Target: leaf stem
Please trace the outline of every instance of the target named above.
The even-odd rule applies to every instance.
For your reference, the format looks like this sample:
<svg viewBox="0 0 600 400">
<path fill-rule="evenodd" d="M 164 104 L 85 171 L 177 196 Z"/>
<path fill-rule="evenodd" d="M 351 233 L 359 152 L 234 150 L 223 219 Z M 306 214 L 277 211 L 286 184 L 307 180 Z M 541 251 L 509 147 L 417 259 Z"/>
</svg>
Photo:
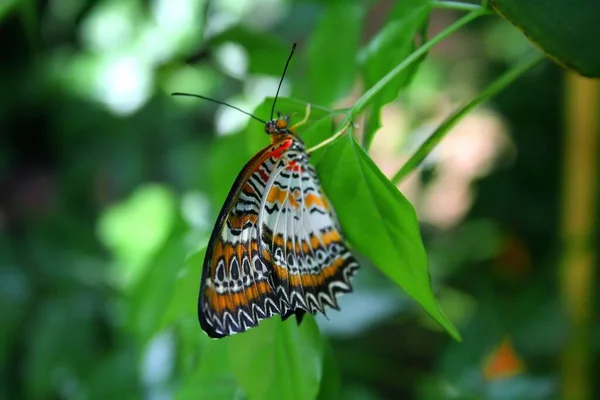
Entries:
<svg viewBox="0 0 600 400">
<path fill-rule="evenodd" d="M 490 10 L 481 5 L 454 1 L 438 1 L 433 1 L 433 6 L 436 8 L 457 10 L 460 11 L 479 11 L 483 12 L 487 14 L 491 14 L 493 10 Z"/>
<path fill-rule="evenodd" d="M 349 127 L 351 123 L 346 123 L 340 130 L 330 137 L 324 140 L 306 151 L 308 152 L 306 153 L 310 154 L 319 149 L 327 145 L 335 140 L 344 134 Z"/>
<path fill-rule="evenodd" d="M 375 96 L 384 89 L 387 84 L 391 81 L 405 69 L 424 55 L 435 45 L 454 32 L 471 21 L 487 13 L 486 9 L 481 8 L 466 15 L 456 21 L 420 47 L 411 54 L 382 78 L 359 98 L 355 103 L 341 124 L 343 126 L 349 123 L 372 102 Z"/>
<path fill-rule="evenodd" d="M 517 79 L 535 66 L 545 58 L 544 54 L 536 51 L 513 66 L 507 71 L 488 86 L 477 96 L 469 102 L 446 118 L 440 125 L 415 152 L 393 177 L 391 180 L 393 184 L 397 184 L 415 169 L 445 136 L 451 128 L 457 124 L 469 111 L 484 101 L 492 97 L 512 83 Z"/>
</svg>

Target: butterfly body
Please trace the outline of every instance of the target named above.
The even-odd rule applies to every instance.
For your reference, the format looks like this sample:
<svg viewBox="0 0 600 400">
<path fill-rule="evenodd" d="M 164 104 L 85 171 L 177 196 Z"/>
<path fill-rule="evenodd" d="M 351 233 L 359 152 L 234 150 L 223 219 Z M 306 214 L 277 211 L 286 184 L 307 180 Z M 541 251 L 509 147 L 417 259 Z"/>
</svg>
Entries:
<svg viewBox="0 0 600 400">
<path fill-rule="evenodd" d="M 245 331 L 257 325 L 259 321 L 280 314 L 284 320 L 294 314 L 300 321 L 305 312 L 325 312 L 325 305 L 338 310 L 337 295 L 351 291 L 350 279 L 357 269 L 358 264 L 346 246 L 334 211 L 322 189 L 314 167 L 310 164 L 304 143 L 296 135 L 293 127 L 289 127 L 289 117 L 279 117 L 265 123 L 265 130 L 271 137 L 271 144 L 255 155 L 240 172 L 219 215 L 208 246 L 204 262 L 198 307 L 199 322 L 209 337 L 218 338 Z"/>
</svg>

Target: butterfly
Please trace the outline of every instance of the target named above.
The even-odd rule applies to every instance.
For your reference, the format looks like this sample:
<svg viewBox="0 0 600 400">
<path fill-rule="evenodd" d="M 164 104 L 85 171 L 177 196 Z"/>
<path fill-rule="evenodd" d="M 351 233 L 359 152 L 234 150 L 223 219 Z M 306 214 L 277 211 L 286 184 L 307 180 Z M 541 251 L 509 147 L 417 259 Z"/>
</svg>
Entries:
<svg viewBox="0 0 600 400">
<path fill-rule="evenodd" d="M 326 306 L 339 310 L 337 296 L 352 291 L 351 279 L 360 266 L 347 247 L 334 210 L 321 186 L 315 169 L 309 162 L 310 157 L 302 140 L 295 132 L 296 128 L 307 121 L 311 107 L 307 107 L 305 119 L 290 127 L 290 117 L 279 114 L 267 122 L 249 114 L 265 124 L 265 132 L 270 135 L 271 143 L 248 161 L 236 178 L 219 214 L 208 244 L 204 261 L 198 303 L 198 315 L 201 328 L 212 338 L 220 338 L 243 332 L 258 325 L 259 321 L 279 314 L 283 320 L 295 315 L 299 324 L 306 312 L 313 314 L 324 313 Z M 294 50 L 295 44 L 285 66 L 282 80 Z M 279 88 L 271 112 L 273 113 Z"/>
</svg>

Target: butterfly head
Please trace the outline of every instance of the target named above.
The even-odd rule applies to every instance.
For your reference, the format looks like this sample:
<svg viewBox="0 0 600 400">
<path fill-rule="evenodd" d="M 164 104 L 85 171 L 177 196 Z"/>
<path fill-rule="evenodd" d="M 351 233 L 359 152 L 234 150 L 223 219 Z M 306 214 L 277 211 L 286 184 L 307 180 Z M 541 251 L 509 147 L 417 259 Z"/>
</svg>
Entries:
<svg viewBox="0 0 600 400">
<path fill-rule="evenodd" d="M 285 135 L 294 134 L 294 130 L 293 127 L 290 127 L 290 115 L 282 116 L 278 111 L 277 117 L 265 123 L 265 132 L 270 135 Z"/>
</svg>

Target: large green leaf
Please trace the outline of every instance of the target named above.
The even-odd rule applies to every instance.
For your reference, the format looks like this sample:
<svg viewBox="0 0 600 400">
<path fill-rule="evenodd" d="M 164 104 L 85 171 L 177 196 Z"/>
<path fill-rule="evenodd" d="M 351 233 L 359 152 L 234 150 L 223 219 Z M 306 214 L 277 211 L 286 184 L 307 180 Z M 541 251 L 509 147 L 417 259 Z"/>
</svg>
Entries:
<svg viewBox="0 0 600 400">
<path fill-rule="evenodd" d="M 205 337 L 201 340 L 204 344 L 199 351 L 199 361 L 196 368 L 188 375 L 179 389 L 176 393 L 176 399 L 181 400 L 222 400 L 245 399 L 244 392 L 233 375 L 230 368 L 227 355 L 228 342 L 225 340 L 211 340 Z M 204 335 L 197 325 L 198 335 Z"/>
<path fill-rule="evenodd" d="M 229 352 L 229 357 L 231 368 L 249 399 L 314 399 L 318 394 L 323 370 L 323 343 L 315 322 L 312 316 L 307 315 L 299 327 L 293 318 L 283 323 L 279 318 L 272 318 L 261 322 L 259 326 L 244 333 L 228 338 Z"/>
<path fill-rule="evenodd" d="M 347 238 L 354 247 L 372 261 L 378 268 L 392 279 L 408 294 L 412 297 L 443 327 L 456 339 L 460 338 L 459 334 L 438 306 L 432 291 L 426 254 L 422 242 L 415 211 L 408 201 L 378 168 L 351 135 L 347 134 L 317 152 L 314 158 L 324 189 L 334 206 Z"/>
<path fill-rule="evenodd" d="M 322 104 L 330 104 L 348 93 L 355 81 L 356 76 L 356 55 L 358 47 L 365 8 L 359 2 L 345 1 L 329 2 L 326 9 L 322 16 L 308 44 L 308 81 L 310 88 L 310 100 Z"/>
<path fill-rule="evenodd" d="M 341 384 L 341 377 L 339 365 L 339 362 L 336 358 L 331 346 L 326 346 L 324 350 L 324 354 L 323 375 L 318 397 L 319 400 L 331 400 L 340 398 Z"/>
<path fill-rule="evenodd" d="M 362 55 L 363 60 L 362 73 L 366 87 L 370 88 L 374 85 L 393 68 L 405 59 L 414 49 L 414 38 L 416 33 L 420 31 L 426 22 L 432 5 L 430 0 L 407 0 L 399 1 L 389 15 L 386 24 L 370 42 L 366 47 Z M 367 148 L 380 125 L 380 109 L 398 96 L 399 90 L 407 85 L 418 68 L 419 63 L 413 63 L 410 67 L 393 79 L 379 95 L 374 99 L 366 126 L 364 137 L 364 142 Z"/>
<path fill-rule="evenodd" d="M 576 71 L 582 75 L 592 77 L 600 77 L 600 53 L 598 43 L 600 36 L 600 2 L 596 0 L 493 0 L 489 1 L 495 10 L 525 34 L 530 40 L 561 65 Z"/>
</svg>

